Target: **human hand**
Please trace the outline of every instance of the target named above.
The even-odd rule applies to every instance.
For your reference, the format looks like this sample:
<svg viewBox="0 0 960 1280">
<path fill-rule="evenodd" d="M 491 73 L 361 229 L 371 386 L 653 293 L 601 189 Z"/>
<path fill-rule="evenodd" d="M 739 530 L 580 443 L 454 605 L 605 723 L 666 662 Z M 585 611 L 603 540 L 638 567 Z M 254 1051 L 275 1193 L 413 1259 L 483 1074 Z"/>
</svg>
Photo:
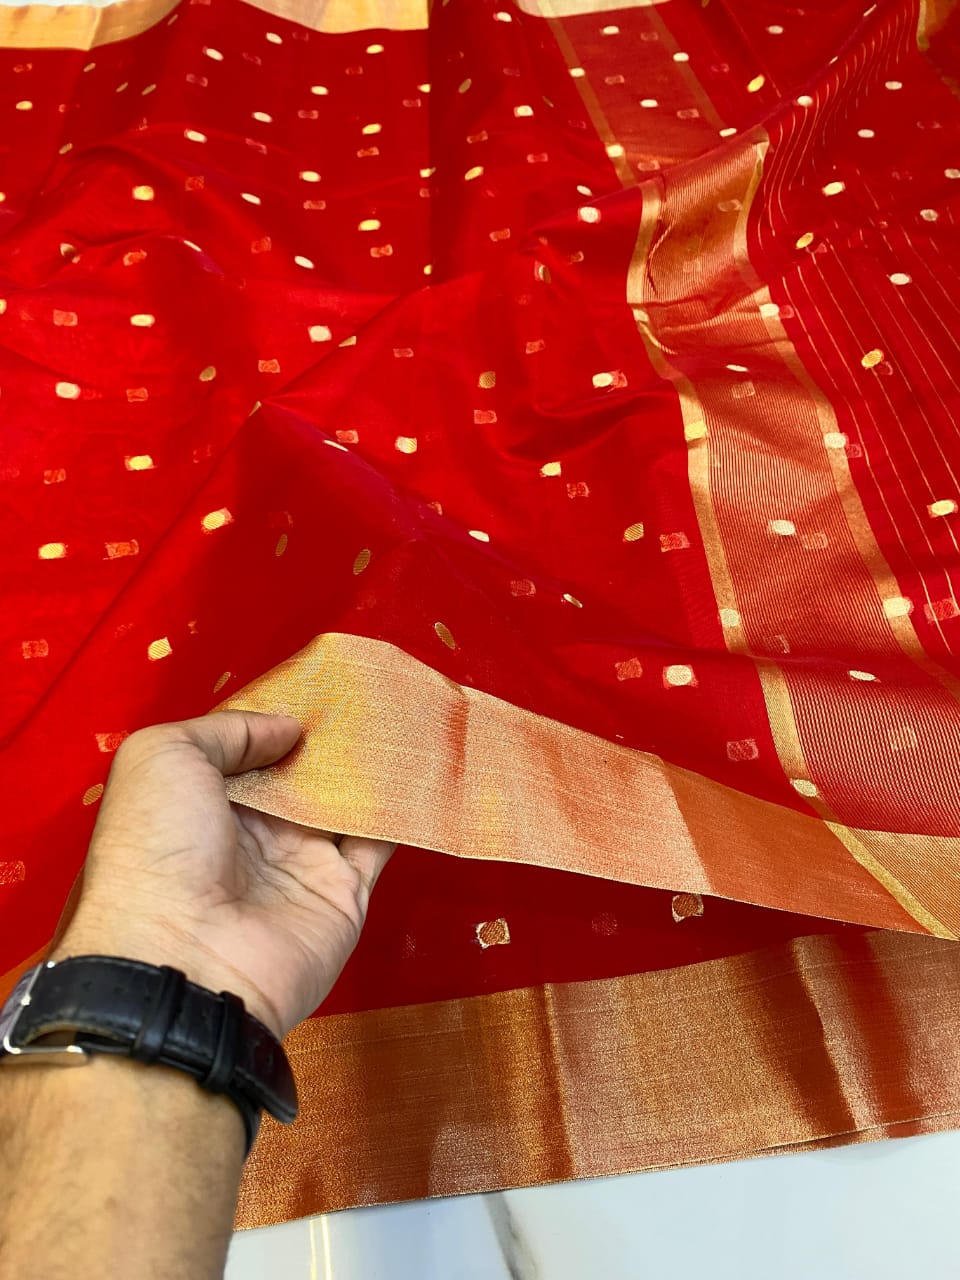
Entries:
<svg viewBox="0 0 960 1280">
<path fill-rule="evenodd" d="M 248 1009 L 280 1038 L 321 1003 L 341 971 L 358 938 L 365 918 L 370 892 L 395 846 L 382 841 L 331 835 L 228 802 L 223 777 L 271 764 L 286 755 L 299 738 L 300 726 L 293 718 L 229 710 L 197 719 L 143 729 L 127 738 L 117 752 L 92 838 L 76 913 L 50 958 L 84 954 L 111 954 L 179 968 L 196 984 L 241 995 Z"/>
</svg>

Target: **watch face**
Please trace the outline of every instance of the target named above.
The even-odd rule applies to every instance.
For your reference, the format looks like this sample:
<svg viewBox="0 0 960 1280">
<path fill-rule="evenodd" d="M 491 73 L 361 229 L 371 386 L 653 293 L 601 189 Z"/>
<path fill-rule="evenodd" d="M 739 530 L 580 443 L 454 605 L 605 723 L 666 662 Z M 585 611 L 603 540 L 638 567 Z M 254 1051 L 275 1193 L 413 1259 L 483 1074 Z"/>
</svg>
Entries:
<svg viewBox="0 0 960 1280">
<path fill-rule="evenodd" d="M 0 1058 L 5 1053 L 7 1036 L 12 1029 L 22 1009 L 24 999 L 32 985 L 36 975 L 36 969 L 32 968 L 25 973 L 20 979 L 6 1002 L 0 1010 Z"/>
</svg>

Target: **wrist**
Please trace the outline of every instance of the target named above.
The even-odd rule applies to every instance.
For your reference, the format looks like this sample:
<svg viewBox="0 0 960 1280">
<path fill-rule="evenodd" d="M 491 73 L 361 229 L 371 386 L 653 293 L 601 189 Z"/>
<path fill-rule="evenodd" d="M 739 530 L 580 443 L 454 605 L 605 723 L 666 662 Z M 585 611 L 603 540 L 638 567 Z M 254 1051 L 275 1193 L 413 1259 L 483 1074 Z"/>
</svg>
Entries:
<svg viewBox="0 0 960 1280">
<path fill-rule="evenodd" d="M 82 955 L 101 955 L 136 960 L 159 966 L 165 965 L 180 970 L 190 982 L 218 993 L 225 990 L 242 999 L 247 1012 L 264 1024 L 280 1040 L 286 1032 L 276 1011 L 257 988 L 241 973 L 194 939 L 186 937 L 166 922 L 134 920 L 107 923 L 89 911 L 84 911 L 82 903 L 76 916 L 46 959 L 56 961 Z"/>
</svg>

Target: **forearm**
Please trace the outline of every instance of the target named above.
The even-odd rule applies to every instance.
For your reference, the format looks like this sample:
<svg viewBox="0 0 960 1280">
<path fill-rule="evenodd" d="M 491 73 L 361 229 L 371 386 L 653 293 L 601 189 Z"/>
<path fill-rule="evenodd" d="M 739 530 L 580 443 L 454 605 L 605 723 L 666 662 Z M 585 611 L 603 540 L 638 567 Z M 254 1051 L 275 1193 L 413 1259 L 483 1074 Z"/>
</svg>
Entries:
<svg viewBox="0 0 960 1280">
<path fill-rule="evenodd" d="M 0 1276 L 25 1280 L 101 1280 L 105 1276 L 128 1276 L 143 1280 L 210 1280 L 221 1276 L 231 1228 L 244 1150 L 244 1129 L 238 1109 L 228 1099 L 208 1094 L 181 1071 L 98 1055 L 79 1066 L 35 1065 L 0 1068 Z"/>
<path fill-rule="evenodd" d="M 223 776 L 265 766 L 289 752 L 300 732 L 296 720 L 231 711 L 134 733 L 117 752 L 86 863 L 83 889 L 72 920 L 49 958 L 104 956 L 174 968 L 199 987 L 236 996 L 261 1026 L 247 1025 L 243 1044 L 253 1054 L 264 1042 L 264 1026 L 279 1040 L 326 997 L 356 942 L 370 893 L 393 848 L 387 843 L 320 832 L 228 803 Z M 94 1054 L 80 1066 L 30 1065 L 0 1060 L 0 1280 L 219 1280 L 226 1254 L 245 1148 L 244 1119 L 233 1100 L 204 1090 L 180 1070 Z M 296 1111 L 295 1089 L 285 1057 L 270 1045 L 261 1065 L 249 1068 L 242 1092 L 288 1120 Z M 242 1060 L 225 1017 L 205 1059 L 212 1080 L 221 1084 Z M 67 1034 L 74 1024 L 66 1013 L 57 1022 Z"/>
</svg>

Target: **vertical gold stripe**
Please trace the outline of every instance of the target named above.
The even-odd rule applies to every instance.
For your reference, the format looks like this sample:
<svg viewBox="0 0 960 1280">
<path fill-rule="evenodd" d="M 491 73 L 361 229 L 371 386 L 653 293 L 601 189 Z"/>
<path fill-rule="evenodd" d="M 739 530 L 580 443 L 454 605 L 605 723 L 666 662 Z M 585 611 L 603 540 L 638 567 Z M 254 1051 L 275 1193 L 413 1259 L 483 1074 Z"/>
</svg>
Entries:
<svg viewBox="0 0 960 1280">
<path fill-rule="evenodd" d="M 651 246 L 663 216 L 662 179 L 654 177 L 641 185 L 643 205 L 637 241 L 628 271 L 627 296 L 650 363 L 659 376 L 673 385 L 678 395 L 685 435 L 693 435 L 704 420 L 704 411 L 690 380 L 669 362 L 655 331 L 655 326 L 645 304 L 656 297 L 656 285 L 648 271 Z M 713 505 L 703 497 L 709 494 L 709 445 L 707 435 L 698 435 L 688 448 L 688 474 L 715 598 L 719 609 L 740 612 Z M 744 652 L 746 646 L 742 627 L 738 624 L 727 632 L 728 646 L 733 650 Z"/>
<path fill-rule="evenodd" d="M 852 540 L 882 602 L 900 596 L 900 590 L 895 577 L 877 541 L 850 471 L 848 458 L 844 449 L 819 448 L 820 455 L 824 457 Z M 760 315 L 772 345 L 792 377 L 804 393 L 816 416 L 819 436 L 817 446 L 825 435 L 838 432 L 838 424 L 834 410 L 825 394 L 815 383 L 800 359 L 779 317 Z M 885 616 L 885 624 L 903 653 L 951 693 L 954 698 L 960 700 L 960 682 L 926 654 L 911 618 L 908 614 Z M 741 277 L 759 307 L 772 301 L 768 290 L 748 258 L 747 231 L 750 203 L 756 191 L 754 187 L 744 205 L 738 224 L 734 250 L 734 258 Z"/>
<path fill-rule="evenodd" d="M 718 609 L 740 611 L 735 584 L 723 542 L 711 484 L 711 465 L 723 465 L 716 453 L 724 434 L 719 416 L 705 405 L 693 382 L 667 357 L 671 337 L 658 323 L 658 318 L 684 291 L 682 233 L 685 213 L 691 213 L 700 193 L 680 194 L 673 208 L 661 178 L 641 184 L 644 206 L 634 257 L 628 272 L 627 295 L 652 365 L 677 390 L 688 446 L 688 478 Z M 754 274 L 747 255 L 747 227 L 753 201 L 759 189 L 768 142 L 753 133 L 751 141 L 731 149 L 725 165 L 717 164 L 717 180 L 710 198 L 739 210 L 732 226 L 725 227 L 722 218 L 713 217 L 702 234 L 699 253 L 715 263 L 728 256 L 748 286 L 748 306 L 757 308 L 754 319 L 735 313 L 736 335 L 728 331 L 729 347 L 746 340 L 749 324 L 765 325 L 783 363 L 815 408 L 818 456 L 828 456 L 834 488 L 864 564 L 871 570 L 880 598 L 897 595 L 894 579 L 876 544 L 844 459 L 831 457 L 843 451 L 824 449 L 821 438 L 837 424 L 823 396 L 815 387 L 791 347 L 779 319 L 760 316 L 759 307 L 770 302 L 769 292 Z M 784 668 L 771 658 L 755 656 L 755 663 L 780 764 L 789 780 L 812 783 Z M 877 856 L 886 846 L 879 840 L 871 850 L 841 822 L 819 794 L 807 798 L 813 810 L 828 824 L 855 860 L 871 874 L 917 922 L 942 937 L 954 935 Z M 741 622 L 722 628 L 729 650 L 746 654 L 749 645 Z M 913 656 L 919 655 L 919 641 L 907 617 L 897 631 L 904 649 L 913 636 Z M 711 341 L 719 345 L 725 336 L 716 322 L 711 327 Z M 669 226 L 674 242 L 654 231 Z M 741 414 L 748 426 L 752 419 L 744 407 Z"/>
<path fill-rule="evenodd" d="M 823 437 L 837 426 L 831 406 L 806 372 L 777 317 L 761 316 L 759 308 L 772 300 L 748 259 L 747 232 L 751 208 L 760 186 L 769 140 L 755 128 L 739 144 L 727 146 L 725 160 L 717 162 L 710 193 L 687 188 L 672 202 L 661 175 L 640 184 L 644 202 L 633 259 L 628 271 L 627 296 L 652 366 L 676 390 L 688 445 L 688 476 L 710 576 L 721 618 L 728 622 L 723 629 L 728 650 L 754 657 L 778 759 L 788 779 L 813 786 L 784 668 L 772 658 L 748 653 L 748 641 L 714 502 L 710 474 L 712 462 L 711 418 L 695 385 L 668 356 L 671 335 L 660 332 L 656 318 L 665 301 L 684 296 L 682 249 L 678 247 L 686 212 L 696 232 L 697 252 L 711 256 L 715 268 L 725 262 L 735 267 L 749 291 L 748 313 L 735 311 L 724 335 L 721 325 L 711 324 L 710 343 L 734 348 L 745 340 L 751 324 L 769 340 L 812 408 L 817 435 L 808 442 L 830 475 L 846 526 L 881 600 L 900 594 L 892 573 L 881 553 L 852 480 L 845 454 L 824 448 Z M 919 924 L 940 936 L 955 936 L 892 871 L 889 862 L 910 868 L 896 848 L 899 838 L 870 840 L 872 851 L 838 819 L 817 792 L 807 800 L 851 854 Z M 901 649 L 944 684 L 953 683 L 923 652 L 909 616 L 886 619 Z M 598 135 L 609 151 L 617 143 L 599 100 L 586 75 L 576 81 Z M 539 0 L 569 66 L 578 65 L 577 54 L 549 0 Z M 715 214 L 704 222 L 704 200 L 738 211 L 730 231 Z M 622 182 L 633 186 L 638 182 L 624 154 L 614 160 Z M 719 121 L 698 83 L 698 98 L 710 120 Z M 820 502 L 827 498 L 819 474 L 810 493 Z M 649 15 L 661 36 L 673 38 L 658 14 Z"/>
<path fill-rule="evenodd" d="M 619 144 L 611 129 L 588 76 L 575 77 L 575 83 L 596 132 L 606 148 L 612 164 L 623 186 L 628 187 L 636 185 L 637 179 L 622 148 L 617 151 Z M 557 14 L 552 0 L 537 0 L 537 6 L 547 23 L 568 67 L 572 68 L 579 65 L 576 53 L 562 20 Z"/>
</svg>

